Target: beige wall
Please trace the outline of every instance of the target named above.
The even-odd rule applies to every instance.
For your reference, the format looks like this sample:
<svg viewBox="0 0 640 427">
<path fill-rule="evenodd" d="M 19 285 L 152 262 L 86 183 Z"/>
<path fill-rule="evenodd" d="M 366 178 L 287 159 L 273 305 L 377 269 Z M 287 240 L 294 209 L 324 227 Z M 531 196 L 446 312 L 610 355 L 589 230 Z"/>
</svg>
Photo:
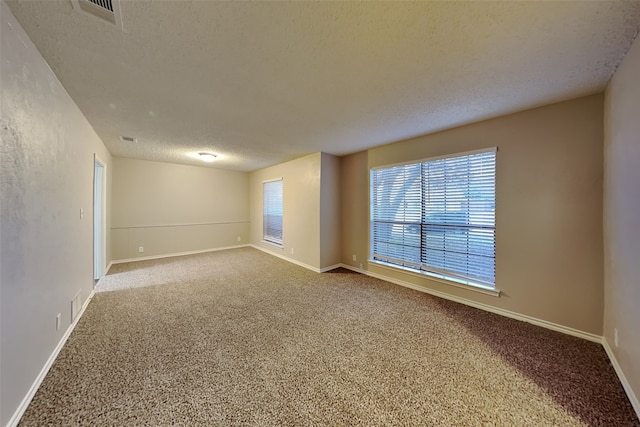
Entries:
<svg viewBox="0 0 640 427">
<path fill-rule="evenodd" d="M 358 153 L 342 159 L 343 195 L 343 263 L 357 265 L 368 256 L 368 174 L 371 167 L 497 146 L 497 184 L 496 287 L 503 292 L 499 298 L 455 287 L 424 278 L 364 263 L 364 268 L 374 273 L 412 283 L 454 296 L 518 313 L 597 335 L 602 333 L 603 292 L 602 217 L 602 175 L 603 95 L 595 95 L 527 111 L 369 150 L 367 154 Z M 358 261 L 354 263 L 351 256 L 357 253 Z"/>
<path fill-rule="evenodd" d="M 250 174 L 251 214 L 251 243 L 265 250 L 315 268 L 320 269 L 320 189 L 321 153 L 316 153 L 304 157 L 255 171 Z M 263 241 L 263 221 L 262 217 L 263 209 L 263 181 L 283 178 L 283 247 L 279 248 Z"/>
<path fill-rule="evenodd" d="M 316 270 L 321 270 L 339 262 L 338 248 L 339 244 L 339 196 L 336 192 L 339 186 L 339 159 L 323 153 L 315 153 L 307 156 L 252 172 L 250 177 L 251 209 L 251 243 L 259 248 Z M 283 178 L 283 247 L 281 248 L 263 241 L 263 221 L 262 217 L 263 207 L 263 181 Z M 321 209 L 321 200 L 326 203 Z"/>
<path fill-rule="evenodd" d="M 605 170 L 604 201 L 605 297 L 604 335 L 633 391 L 636 410 L 640 412 L 638 400 L 640 391 L 640 199 L 640 39 L 637 39 L 607 88 L 605 102 Z M 614 346 L 614 327 L 619 331 L 619 347 Z"/>
<path fill-rule="evenodd" d="M 45 365 L 71 324 L 71 300 L 79 292 L 83 304 L 93 290 L 93 180 L 94 154 L 98 155 L 107 165 L 107 198 L 110 193 L 111 156 L 83 115 L 62 86 L 5 4 L 0 2 L 2 67 L 0 78 L 2 112 L 0 120 L 1 148 L 0 187 L 0 296 L 0 425 L 6 425 L 14 415 Z M 61 314 L 61 327 L 56 331 L 55 320 L 57 314 Z M 80 209 L 84 209 L 84 217 L 80 219 Z M 111 219 L 107 209 L 107 223 Z"/>
<path fill-rule="evenodd" d="M 341 183 L 340 174 L 340 158 L 322 152 L 321 160 L 320 214 L 320 268 L 323 269 L 335 266 L 341 262 L 341 241 L 340 190 Z"/>
<path fill-rule="evenodd" d="M 341 158 L 341 214 L 342 230 L 341 249 L 342 263 L 361 269 L 367 269 L 367 261 L 369 257 L 369 187 L 368 152 L 364 151 Z M 357 257 L 355 262 L 353 256 Z"/>
<path fill-rule="evenodd" d="M 212 168 L 181 165 L 122 158 L 113 158 L 113 202 L 112 207 L 113 223 L 112 227 L 113 259 L 120 260 L 206 250 L 248 244 L 249 240 L 249 173 L 229 171 Z M 137 251 L 142 245 L 144 252 Z"/>
</svg>

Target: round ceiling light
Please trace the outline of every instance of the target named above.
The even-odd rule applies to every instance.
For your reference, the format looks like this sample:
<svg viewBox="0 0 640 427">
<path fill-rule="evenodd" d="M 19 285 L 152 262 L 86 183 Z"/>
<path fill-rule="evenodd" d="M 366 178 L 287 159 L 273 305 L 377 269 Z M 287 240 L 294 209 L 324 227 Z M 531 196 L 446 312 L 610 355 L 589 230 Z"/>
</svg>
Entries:
<svg viewBox="0 0 640 427">
<path fill-rule="evenodd" d="M 217 155 L 210 153 L 198 153 L 200 159 L 206 162 L 212 162 L 216 159 Z"/>
</svg>

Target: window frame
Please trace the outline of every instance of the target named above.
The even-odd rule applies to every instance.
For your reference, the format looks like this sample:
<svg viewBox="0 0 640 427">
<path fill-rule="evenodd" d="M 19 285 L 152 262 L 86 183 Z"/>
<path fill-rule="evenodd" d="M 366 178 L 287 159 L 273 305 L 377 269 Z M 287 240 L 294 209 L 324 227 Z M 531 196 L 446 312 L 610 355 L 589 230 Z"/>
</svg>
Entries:
<svg viewBox="0 0 640 427">
<path fill-rule="evenodd" d="M 497 288 L 495 279 L 496 259 L 495 253 L 496 235 L 497 153 L 497 146 L 483 149 L 456 153 L 410 161 L 376 166 L 370 168 L 369 181 L 369 207 L 370 211 L 369 220 L 369 262 L 375 265 L 393 270 L 400 270 L 421 277 L 427 276 L 439 282 L 474 290 L 499 297 L 500 292 Z M 492 176 L 492 200 L 488 199 L 492 204 L 492 215 L 490 219 L 493 223 L 492 227 L 487 227 L 493 243 L 493 261 L 492 265 L 493 281 L 479 280 L 475 277 L 461 275 L 453 271 L 443 270 L 427 264 L 425 260 L 427 256 L 426 243 L 427 235 L 424 229 L 435 224 L 428 224 L 426 218 L 425 185 L 424 165 L 433 164 L 439 160 L 447 160 L 471 156 L 485 153 L 494 153 Z M 376 217 L 376 204 L 374 198 L 381 195 L 374 187 L 374 174 L 378 171 L 401 167 L 406 168 L 417 164 L 419 168 L 420 215 L 417 225 L 420 229 L 419 238 L 419 253 L 418 258 L 414 260 L 417 247 L 410 245 L 409 252 L 411 256 L 407 259 L 405 251 L 405 231 L 403 231 L 402 243 L 398 245 L 405 259 L 395 260 L 388 254 L 393 254 L 398 249 L 391 249 L 385 254 L 373 252 L 376 246 L 375 236 L 380 234 L 380 229 L 374 229 L 385 221 L 384 215 Z M 405 209 L 397 210 L 390 208 L 390 213 L 396 216 L 390 223 L 395 224 L 401 224 L 405 227 L 415 227 L 415 207 L 410 214 L 411 221 L 396 220 L 400 217 L 406 218 Z M 466 226 L 456 227 L 467 230 L 466 241 L 476 236 L 469 237 L 472 229 L 475 230 L 479 227 L 472 227 L 468 221 Z M 402 185 L 409 185 L 413 187 L 414 183 L 404 179 L 415 180 L 415 176 L 411 174 L 408 178 L 402 177 Z M 409 198 L 411 202 L 415 203 L 411 195 L 404 197 L 408 190 L 403 188 L 403 200 Z M 467 209 L 463 211 L 468 216 L 477 212 Z M 474 168 L 469 165 L 463 170 L 467 173 Z M 465 196 L 464 202 L 473 201 L 471 197 Z M 472 258 L 467 252 L 467 266 Z M 378 240 L 378 244 L 385 242 Z M 413 192 L 410 187 L 408 192 Z"/>
<path fill-rule="evenodd" d="M 263 207 L 263 213 L 262 217 L 263 223 L 263 242 L 282 248 L 283 248 L 283 238 L 284 198 L 284 186 L 283 177 L 263 181 L 263 199 L 262 203 Z M 280 183 L 280 192 L 279 196 L 280 202 L 280 206 L 275 206 L 276 210 L 280 210 L 280 222 L 279 227 L 280 237 L 269 234 L 269 222 L 267 218 L 268 212 L 269 209 L 275 207 L 271 205 L 267 205 L 268 199 L 268 187 L 275 183 Z"/>
</svg>

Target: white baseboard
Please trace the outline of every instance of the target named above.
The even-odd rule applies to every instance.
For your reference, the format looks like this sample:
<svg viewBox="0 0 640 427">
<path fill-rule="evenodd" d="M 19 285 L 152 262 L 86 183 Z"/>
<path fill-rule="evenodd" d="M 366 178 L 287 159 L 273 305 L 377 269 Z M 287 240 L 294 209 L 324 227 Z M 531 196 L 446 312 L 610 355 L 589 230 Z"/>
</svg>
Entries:
<svg viewBox="0 0 640 427">
<path fill-rule="evenodd" d="M 625 391 L 638 417 L 640 418 L 640 402 L 634 392 L 605 337 L 600 336 L 551 322 L 499 308 L 480 303 L 427 288 L 397 279 L 391 278 L 345 264 L 342 264 L 341 267 L 363 274 L 416 290 L 449 300 L 507 317 L 526 322 L 562 333 L 584 339 L 593 342 L 601 344 L 604 348 Z"/>
<path fill-rule="evenodd" d="M 429 294 L 445 299 L 514 319 L 526 322 L 552 330 L 598 343 L 602 342 L 601 336 L 533 317 L 466 299 L 401 280 L 385 276 L 342 263 L 321 269 L 317 268 L 287 257 L 267 250 L 256 245 L 251 244 L 250 246 L 276 257 L 280 258 L 313 271 L 319 273 L 329 271 L 336 268 L 341 267 L 382 280 Z"/>
<path fill-rule="evenodd" d="M 133 258 L 125 259 L 113 260 L 109 265 L 131 262 L 158 259 L 190 255 L 212 252 L 240 248 L 244 247 L 253 246 L 248 244 L 244 244 L 242 245 L 238 245 L 222 247 L 205 249 L 201 250 L 181 252 L 150 256 Z"/>
<path fill-rule="evenodd" d="M 319 269 L 319 272 L 323 273 L 329 271 L 330 271 L 343 266 L 344 265 L 340 263 Z"/>
<path fill-rule="evenodd" d="M 599 343 L 603 346 L 626 393 L 636 413 L 640 418 L 640 403 L 617 360 L 606 338 L 554 323 L 458 297 L 400 280 L 391 278 L 341 263 L 320 269 L 290 258 L 271 252 L 252 244 L 234 246 L 204 250 L 125 260 L 115 260 L 110 263 L 106 271 L 114 264 L 127 262 L 203 253 L 249 246 L 313 271 L 319 273 L 329 271 L 340 267 L 395 284 L 483 310 L 536 325 L 590 341 Z M 34 396 L 75 327 L 83 315 L 95 292 L 92 290 L 74 321 L 69 327 L 53 351 L 15 412 L 8 422 L 7 427 L 16 427 Z"/>
<path fill-rule="evenodd" d="M 113 264 L 113 261 L 110 261 L 104 272 L 104 275 L 106 275 Z"/>
<path fill-rule="evenodd" d="M 598 343 L 602 343 L 602 337 L 598 335 L 593 334 L 533 317 L 481 303 L 476 302 L 468 299 L 455 296 L 398 279 L 392 278 L 344 264 L 340 265 L 347 269 L 354 271 L 389 282 L 439 297 L 500 315 L 529 323 L 569 335 L 574 336 Z"/>
<path fill-rule="evenodd" d="M 17 409 L 7 424 L 7 427 L 13 427 L 17 426 L 21 418 L 24 414 L 36 393 L 56 359 L 61 350 L 64 346 L 75 327 L 83 315 L 87 306 L 95 294 L 96 293 L 92 290 L 75 319 L 70 325 L 61 339 L 51 354 Z"/>
<path fill-rule="evenodd" d="M 605 338 L 597 335 L 530 316 L 495 307 L 427 288 L 408 282 L 388 277 L 342 263 L 320 269 L 308 265 L 279 254 L 274 253 L 253 244 L 250 246 L 269 254 L 293 263 L 318 273 L 332 270 L 336 268 L 340 267 L 405 287 L 486 311 L 517 320 L 523 321 L 529 323 L 548 329 L 587 340 L 592 342 L 599 343 L 603 346 L 610 360 L 637 415 L 640 419 L 640 404 L 635 394 L 632 389 Z"/>
<path fill-rule="evenodd" d="M 640 402 L 638 399 L 626 377 L 621 367 L 616 358 L 615 354 L 607 341 L 606 337 L 602 337 L 601 342 L 622 385 L 626 393 L 628 398 L 634 409 L 639 419 L 640 417 Z"/>
<path fill-rule="evenodd" d="M 322 273 L 321 269 L 312 266 L 302 262 L 285 256 L 277 253 L 272 252 L 266 249 L 256 245 L 250 244 L 249 246 L 259 250 L 268 254 L 282 259 L 297 265 L 318 273 Z"/>
<path fill-rule="evenodd" d="M 317 273 L 323 273 L 334 269 L 343 266 L 339 263 L 327 267 L 321 268 L 314 267 L 302 262 L 285 256 L 280 254 L 274 253 L 258 246 L 254 245 L 249 245 L 252 247 L 259 250 L 297 265 L 310 270 Z"/>
</svg>

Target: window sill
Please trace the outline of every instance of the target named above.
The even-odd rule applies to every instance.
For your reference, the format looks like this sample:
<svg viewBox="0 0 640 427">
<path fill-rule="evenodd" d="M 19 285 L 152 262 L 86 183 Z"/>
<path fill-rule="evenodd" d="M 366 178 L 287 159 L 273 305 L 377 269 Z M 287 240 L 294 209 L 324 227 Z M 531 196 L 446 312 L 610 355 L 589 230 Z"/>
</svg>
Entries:
<svg viewBox="0 0 640 427">
<path fill-rule="evenodd" d="M 407 268 L 387 263 L 377 260 L 371 260 L 370 258 L 369 263 L 381 268 L 410 275 L 418 278 L 431 280 L 451 286 L 484 294 L 496 297 L 499 297 L 501 292 L 497 289 L 491 288 L 485 285 L 475 283 L 471 281 L 465 281 L 437 274 L 424 271 L 420 272 Z"/>
<path fill-rule="evenodd" d="M 268 244 L 268 245 L 276 247 L 276 248 L 283 249 L 283 244 L 281 244 L 273 242 L 266 240 L 262 240 L 262 243 Z"/>
</svg>

